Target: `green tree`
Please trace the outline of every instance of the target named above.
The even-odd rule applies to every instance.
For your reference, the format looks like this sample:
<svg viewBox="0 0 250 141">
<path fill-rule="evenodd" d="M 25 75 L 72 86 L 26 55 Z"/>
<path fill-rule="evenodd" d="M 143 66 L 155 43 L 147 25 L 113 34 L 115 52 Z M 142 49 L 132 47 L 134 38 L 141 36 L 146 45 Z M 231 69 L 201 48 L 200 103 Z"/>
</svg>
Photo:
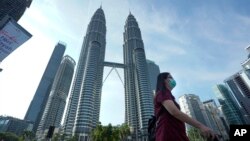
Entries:
<svg viewBox="0 0 250 141">
<path fill-rule="evenodd" d="M 19 138 L 16 134 L 8 132 L 3 132 L 5 133 L 1 132 L 0 135 L 0 141 L 4 140 L 5 141 L 19 141 Z"/>
<path fill-rule="evenodd" d="M 200 133 L 201 132 L 197 129 L 192 127 L 188 130 L 188 137 L 190 141 L 206 141 L 202 136 Z"/>
<path fill-rule="evenodd" d="M 103 136 L 103 131 L 104 129 L 102 125 L 97 125 L 97 127 L 96 128 L 92 130 L 91 135 L 92 140 L 95 141 L 101 141 Z"/>
<path fill-rule="evenodd" d="M 110 124 L 106 127 L 104 127 L 104 137 L 105 141 L 113 141 L 112 137 L 113 133 L 113 128 L 111 124 Z"/>
<path fill-rule="evenodd" d="M 77 136 L 73 135 L 75 136 L 70 137 L 72 138 L 67 139 L 67 141 L 78 141 Z"/>
<path fill-rule="evenodd" d="M 62 137 L 59 133 L 55 133 L 52 138 L 52 141 L 59 141 Z"/>
<path fill-rule="evenodd" d="M 20 137 L 20 140 L 23 141 L 34 141 L 35 139 L 35 134 L 31 131 L 26 131 L 28 130 L 24 131 Z"/>
<path fill-rule="evenodd" d="M 120 139 L 121 140 L 123 141 L 127 139 L 128 135 L 130 135 L 130 129 L 128 125 L 127 124 L 123 124 L 119 127 Z"/>
<path fill-rule="evenodd" d="M 113 127 L 112 136 L 112 140 L 115 141 L 116 141 L 120 140 L 120 128 L 118 127 Z"/>
<path fill-rule="evenodd" d="M 120 126 L 114 126 L 114 127 L 110 124 L 107 126 L 97 125 L 97 127 L 96 128 L 92 130 L 91 135 L 92 140 L 95 141 L 122 141 L 126 140 L 128 135 L 130 135 L 130 133 L 129 126 L 125 124 L 123 124 Z"/>
</svg>

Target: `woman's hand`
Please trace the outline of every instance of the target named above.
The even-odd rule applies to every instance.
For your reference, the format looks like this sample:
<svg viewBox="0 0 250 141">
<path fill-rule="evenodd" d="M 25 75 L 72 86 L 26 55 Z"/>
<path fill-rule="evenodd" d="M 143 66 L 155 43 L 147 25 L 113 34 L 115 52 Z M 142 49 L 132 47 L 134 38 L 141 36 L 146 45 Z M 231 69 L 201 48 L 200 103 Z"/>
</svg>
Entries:
<svg viewBox="0 0 250 141">
<path fill-rule="evenodd" d="M 201 132 L 201 133 L 205 138 L 209 139 L 214 140 L 216 136 L 214 132 L 212 132 L 214 131 L 209 128 L 203 125 L 199 128 Z"/>
<path fill-rule="evenodd" d="M 176 106 L 172 100 L 166 100 L 162 102 L 162 104 L 167 110 L 171 115 L 178 119 L 195 127 L 199 129 L 200 130 L 202 135 L 206 138 L 210 140 L 214 140 L 216 136 L 214 132 L 209 128 L 198 121 L 190 117 L 186 114 L 180 111 Z"/>
</svg>

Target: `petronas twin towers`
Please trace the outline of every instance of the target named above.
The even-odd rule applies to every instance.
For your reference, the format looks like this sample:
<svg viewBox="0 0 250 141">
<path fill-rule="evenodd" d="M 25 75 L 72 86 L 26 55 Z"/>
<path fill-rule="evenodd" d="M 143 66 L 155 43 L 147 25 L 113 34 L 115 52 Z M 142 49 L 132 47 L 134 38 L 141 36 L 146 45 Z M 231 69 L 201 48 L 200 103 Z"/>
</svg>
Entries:
<svg viewBox="0 0 250 141">
<path fill-rule="evenodd" d="M 78 62 L 77 68 L 72 88 L 64 123 L 64 133 L 68 136 L 76 135 L 79 141 L 88 141 L 89 139 L 91 130 L 97 126 L 99 120 L 103 74 L 104 66 L 112 66 L 119 67 L 124 69 L 125 91 L 125 122 L 130 126 L 132 133 L 132 140 L 146 140 L 147 132 L 147 124 L 148 120 L 153 113 L 153 96 L 150 90 L 148 74 L 143 42 L 141 37 L 141 33 L 136 20 L 132 14 L 129 14 L 125 26 L 123 51 L 124 53 L 124 64 L 120 64 L 111 62 L 104 62 L 105 55 L 106 37 L 106 25 L 105 16 L 101 7 L 94 14 L 88 26 L 86 35 L 84 39 Z"/>
</svg>

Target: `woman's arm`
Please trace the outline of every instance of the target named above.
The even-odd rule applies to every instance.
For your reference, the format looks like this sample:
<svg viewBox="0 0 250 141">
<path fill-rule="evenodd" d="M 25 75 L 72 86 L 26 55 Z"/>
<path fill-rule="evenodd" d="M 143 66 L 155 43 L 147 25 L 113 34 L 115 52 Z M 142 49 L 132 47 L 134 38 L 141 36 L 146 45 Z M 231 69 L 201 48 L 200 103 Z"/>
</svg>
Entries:
<svg viewBox="0 0 250 141">
<path fill-rule="evenodd" d="M 215 136 L 212 130 L 204 125 L 198 121 L 190 117 L 189 116 L 178 109 L 172 100 L 166 100 L 162 102 L 162 104 L 167 110 L 171 115 L 180 120 L 183 122 L 187 123 L 199 129 L 200 129 L 201 132 L 205 137 L 214 139 Z"/>
</svg>

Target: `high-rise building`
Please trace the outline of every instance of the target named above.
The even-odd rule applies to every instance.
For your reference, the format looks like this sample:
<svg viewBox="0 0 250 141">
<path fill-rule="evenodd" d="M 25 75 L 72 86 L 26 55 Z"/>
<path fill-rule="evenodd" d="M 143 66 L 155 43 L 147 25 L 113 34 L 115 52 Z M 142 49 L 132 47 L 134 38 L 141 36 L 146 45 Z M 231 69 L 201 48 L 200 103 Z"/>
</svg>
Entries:
<svg viewBox="0 0 250 141">
<path fill-rule="evenodd" d="M 228 88 L 224 85 L 223 84 L 219 84 L 215 86 L 214 85 L 213 89 L 219 102 L 221 106 L 222 112 L 223 112 L 228 123 L 229 124 L 244 124 L 244 120 L 241 113 L 238 105 L 232 95 Z"/>
<path fill-rule="evenodd" d="M 250 124 L 250 82 L 246 74 L 244 73 L 246 72 L 242 70 L 240 71 L 228 78 L 223 81 L 226 83 L 226 84 L 230 89 L 231 90 L 234 97 L 237 101 L 239 103 L 239 107 L 242 111 L 245 121 L 246 124 Z"/>
<path fill-rule="evenodd" d="M 229 124 L 226 119 L 225 114 L 223 112 L 221 104 L 220 106 L 219 104 L 218 108 L 220 115 L 221 120 L 228 134 L 230 132 L 229 125 Z"/>
<path fill-rule="evenodd" d="M 148 75 L 149 77 L 151 94 L 152 92 L 154 95 L 155 91 L 155 90 L 157 82 L 157 77 L 160 72 L 160 70 L 159 66 L 152 61 L 151 60 L 147 60 Z"/>
<path fill-rule="evenodd" d="M 205 125 L 209 127 L 211 127 L 211 124 L 208 118 L 207 114 L 205 110 L 205 108 L 199 97 L 199 96 L 192 94 L 184 94 L 184 95 L 179 97 L 179 102 L 181 110 L 182 111 L 187 114 L 191 117 L 197 120 Z M 188 130 L 190 129 L 190 125 L 186 124 L 187 131 Z"/>
<path fill-rule="evenodd" d="M 212 99 L 209 100 L 205 101 L 204 100 L 203 104 L 205 108 L 208 118 L 210 122 L 211 126 L 210 128 L 212 128 L 216 133 L 216 134 L 220 135 L 223 140 L 227 140 L 229 139 L 227 128 L 223 122 L 223 120 L 221 119 L 225 118 L 220 115 L 223 115 L 219 112 L 221 112 L 218 108 L 214 100 Z"/>
<path fill-rule="evenodd" d="M 55 47 L 52 54 L 47 66 L 42 77 L 35 94 L 31 102 L 24 118 L 25 120 L 29 120 L 33 122 L 34 122 L 34 126 L 33 130 L 35 133 L 39 124 L 47 102 L 52 86 L 54 79 L 60 64 L 64 53 L 66 48 L 67 47 L 63 44 L 59 42 Z"/>
<path fill-rule="evenodd" d="M 68 107 L 65 119 L 64 126 L 64 133 L 68 136 L 72 136 L 72 130 L 74 135 L 78 136 L 79 140 L 84 141 L 89 140 L 89 136 L 92 129 L 96 126 L 99 121 L 100 106 L 102 82 L 103 78 L 104 60 L 106 41 L 106 23 L 104 13 L 101 7 L 94 13 L 88 26 L 87 32 L 85 37 L 83 43 L 81 51 L 79 58 L 76 72 L 69 101 Z"/>
<path fill-rule="evenodd" d="M 0 3 L 0 21 L 7 15 L 8 15 L 14 19 L 16 21 L 18 21 L 24 13 L 27 7 L 30 7 L 32 0 L 1 0 Z"/>
<path fill-rule="evenodd" d="M 130 13 L 126 21 L 125 27 L 123 51 L 124 51 L 124 64 L 108 62 L 104 62 L 105 49 L 106 43 L 106 23 L 104 13 L 101 7 L 94 14 L 88 26 L 87 32 L 85 37 L 83 43 L 77 66 L 76 72 L 68 105 L 65 118 L 63 130 L 66 138 L 75 135 L 81 141 L 90 140 L 90 133 L 93 128 L 95 128 L 99 121 L 101 94 L 102 83 L 104 66 L 111 67 L 118 67 L 124 69 L 125 85 L 125 122 L 129 125 L 132 132 L 132 140 L 142 140 L 147 138 L 147 128 L 148 120 L 153 114 L 153 98 L 150 87 L 145 53 L 140 31 L 138 24 L 134 16 Z"/>
<path fill-rule="evenodd" d="M 19 136 L 23 134 L 25 130 L 26 131 L 32 131 L 32 129 L 33 125 L 31 121 L 22 120 L 20 119 L 8 116 L 0 116 L 0 133 L 3 132 L 10 132 L 15 134 Z"/>
<path fill-rule="evenodd" d="M 249 80 L 250 78 L 250 46 L 245 49 L 247 50 L 249 54 L 248 55 L 247 60 L 246 60 L 242 63 L 241 64 L 243 68 L 243 69 L 248 77 Z"/>
<path fill-rule="evenodd" d="M 124 70 L 125 82 L 125 120 L 128 125 L 133 129 L 135 136 L 131 136 L 136 140 L 143 139 L 147 137 L 147 128 L 148 120 L 153 114 L 153 96 L 151 92 L 148 74 L 146 59 L 143 43 L 140 30 L 137 22 L 134 16 L 130 13 L 126 21 L 125 27 L 124 38 L 123 52 L 124 54 L 124 65 L 126 66 Z"/>
<path fill-rule="evenodd" d="M 39 139 L 43 139 L 45 138 L 50 127 L 52 126 L 59 129 L 62 118 L 66 103 L 66 101 L 70 88 L 74 72 L 75 62 L 70 56 L 67 55 L 63 57 L 63 58 L 56 75 L 52 86 L 47 104 L 41 120 L 36 133 L 38 138 Z"/>
</svg>

